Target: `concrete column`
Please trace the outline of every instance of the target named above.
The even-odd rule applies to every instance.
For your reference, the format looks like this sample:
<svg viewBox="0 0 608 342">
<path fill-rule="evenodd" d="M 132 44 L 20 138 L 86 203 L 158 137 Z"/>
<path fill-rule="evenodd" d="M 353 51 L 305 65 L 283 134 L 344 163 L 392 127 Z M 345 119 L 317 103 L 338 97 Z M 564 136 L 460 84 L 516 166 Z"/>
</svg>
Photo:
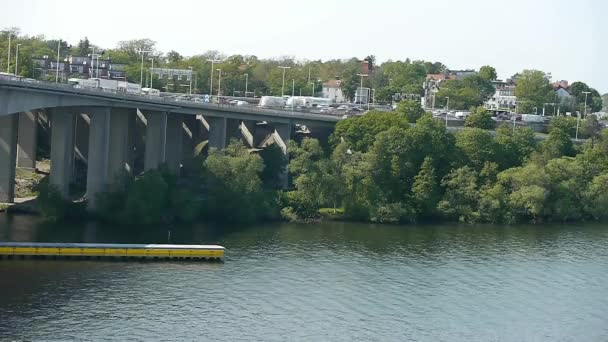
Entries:
<svg viewBox="0 0 608 342">
<path fill-rule="evenodd" d="M 242 141 L 242 136 L 240 128 L 241 122 L 241 120 L 233 119 L 226 119 L 226 145 L 228 145 L 229 144 L 231 140 L 235 139 L 241 141 Z"/>
<path fill-rule="evenodd" d="M 182 143 L 184 118 L 182 114 L 170 114 L 167 116 L 166 137 L 166 156 L 165 160 L 170 171 L 175 175 L 179 175 L 182 158 Z"/>
<path fill-rule="evenodd" d="M 107 108 L 98 108 L 90 111 L 89 155 L 87 175 L 87 197 L 88 207 L 91 211 L 97 209 L 98 200 L 97 197 L 101 192 L 108 190 L 109 180 L 110 125 L 111 121 L 111 111 L 108 106 Z"/>
<path fill-rule="evenodd" d="M 59 108 L 55 108 L 50 111 L 51 127 L 51 161 L 50 184 L 56 187 L 63 197 L 69 199 L 69 188 L 72 172 L 72 167 L 74 155 L 74 147 L 73 143 L 74 137 L 74 114 L 71 109 Z"/>
<path fill-rule="evenodd" d="M 75 118 L 76 122 L 76 127 L 74 137 L 74 144 L 75 154 L 76 158 L 82 162 L 86 165 L 88 164 L 89 146 L 89 133 L 91 128 L 90 119 L 89 113 L 78 113 Z M 83 110 L 79 110 L 80 112 Z"/>
<path fill-rule="evenodd" d="M 274 123 L 273 126 L 275 127 L 274 136 L 275 142 L 280 146 L 288 161 L 288 152 L 287 145 L 289 140 L 291 140 L 292 124 L 290 123 Z M 285 167 L 279 175 L 281 184 L 283 185 L 283 188 L 287 188 L 289 185 L 288 169 L 286 165 Z"/>
<path fill-rule="evenodd" d="M 209 136 L 208 143 L 210 148 L 224 149 L 226 146 L 226 140 L 227 118 L 219 117 L 206 117 L 207 121 L 209 124 Z"/>
<path fill-rule="evenodd" d="M 17 165 L 20 168 L 35 169 L 36 165 L 37 140 L 38 114 L 36 111 L 28 111 L 19 114 L 18 142 Z"/>
<path fill-rule="evenodd" d="M 166 112 L 155 112 L 151 111 L 146 114 L 147 125 L 146 128 L 145 155 L 144 164 L 144 172 L 156 168 L 160 165 L 165 162 L 166 136 L 167 114 Z"/>
<path fill-rule="evenodd" d="M 15 170 L 16 164 L 18 125 L 18 115 L 14 114 L 12 115 L 4 116 L 0 116 L 0 202 L 11 203 L 14 201 Z"/>
<path fill-rule="evenodd" d="M 109 156 L 108 174 L 110 183 L 113 184 L 120 179 L 117 179 L 126 174 L 132 174 L 132 157 L 130 139 L 132 134 L 130 122 L 135 119 L 135 110 L 123 108 L 112 108 L 110 115 Z"/>
</svg>

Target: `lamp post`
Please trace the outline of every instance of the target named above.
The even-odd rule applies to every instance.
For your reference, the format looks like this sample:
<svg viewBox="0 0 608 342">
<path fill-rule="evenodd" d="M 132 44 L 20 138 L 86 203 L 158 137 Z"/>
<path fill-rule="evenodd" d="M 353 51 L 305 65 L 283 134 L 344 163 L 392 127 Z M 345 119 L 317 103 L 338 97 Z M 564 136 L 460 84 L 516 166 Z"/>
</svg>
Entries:
<svg viewBox="0 0 608 342">
<path fill-rule="evenodd" d="M 10 67 L 11 49 L 11 34 L 9 31 L 8 36 L 8 49 L 7 66 L 7 73 L 10 73 Z"/>
<path fill-rule="evenodd" d="M 143 87 L 143 71 L 144 57 L 145 53 L 149 53 L 153 51 L 149 50 L 145 50 L 141 49 L 137 51 L 142 55 L 141 59 L 141 63 L 140 80 L 140 88 Z"/>
<path fill-rule="evenodd" d="M 281 96 L 282 98 L 284 95 L 284 89 L 285 77 L 285 73 L 286 69 L 290 69 L 290 67 L 286 66 L 277 66 L 282 69 L 283 69 L 282 83 L 282 87 Z"/>
<path fill-rule="evenodd" d="M 375 90 L 377 89 L 373 88 L 372 89 L 372 104 L 375 105 Z"/>
<path fill-rule="evenodd" d="M 445 123 L 446 125 L 446 129 L 448 126 L 448 120 L 449 104 L 449 96 L 447 96 L 446 99 L 447 99 L 446 108 L 446 119 Z"/>
<path fill-rule="evenodd" d="M 314 82 L 310 82 L 311 86 L 311 97 L 314 97 L 315 86 L 315 82 L 313 81 Z"/>
<path fill-rule="evenodd" d="M 56 73 L 55 83 L 58 83 L 59 67 L 60 51 L 60 47 L 61 39 L 58 40 L 57 56 Z"/>
<path fill-rule="evenodd" d="M 219 73 L 218 78 L 218 104 L 220 101 L 220 97 L 221 93 L 220 95 L 221 87 L 221 69 L 217 68 L 219 69 L 217 69 Z"/>
<path fill-rule="evenodd" d="M 192 76 L 193 68 L 192 66 L 189 67 L 190 73 L 190 79 L 189 90 L 189 94 L 192 95 L 192 78 L 193 80 Z"/>
<path fill-rule="evenodd" d="M 359 100 L 360 104 L 359 108 L 362 108 L 362 102 L 363 84 L 363 77 L 368 77 L 368 74 L 357 74 L 357 76 L 360 76 L 360 81 L 359 96 Z"/>
<path fill-rule="evenodd" d="M 245 82 L 245 94 L 244 92 L 245 97 L 247 97 L 248 83 L 248 73 L 244 74 L 244 75 L 246 79 Z"/>
<path fill-rule="evenodd" d="M 292 79 L 292 94 L 291 98 L 292 104 L 292 112 L 294 109 L 294 104 L 295 98 L 294 100 L 295 90 L 295 79 Z"/>
<path fill-rule="evenodd" d="M 582 93 L 585 94 L 584 112 L 583 115 L 586 116 L 587 114 L 587 100 L 588 94 L 592 93 L 588 91 L 586 91 Z"/>
<path fill-rule="evenodd" d="M 18 74 L 18 65 L 19 47 L 23 44 L 16 44 L 16 48 L 15 65 L 15 76 L 19 75 Z"/>
<path fill-rule="evenodd" d="M 208 59 L 205 61 L 211 62 L 211 66 L 210 81 L 210 86 L 209 95 L 212 96 L 213 90 L 213 81 L 214 67 L 214 63 L 219 62 L 220 62 L 220 60 L 214 59 Z"/>
<path fill-rule="evenodd" d="M 153 88 L 153 75 L 154 63 L 154 59 L 153 55 L 150 59 L 151 61 L 150 78 L 150 84 L 149 88 Z"/>
</svg>

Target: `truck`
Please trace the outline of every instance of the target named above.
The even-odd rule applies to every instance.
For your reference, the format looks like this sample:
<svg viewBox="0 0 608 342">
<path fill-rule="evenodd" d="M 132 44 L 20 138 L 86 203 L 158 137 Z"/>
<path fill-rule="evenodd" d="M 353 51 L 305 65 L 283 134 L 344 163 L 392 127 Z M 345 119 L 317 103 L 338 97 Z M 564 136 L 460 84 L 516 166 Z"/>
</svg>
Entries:
<svg viewBox="0 0 608 342">
<path fill-rule="evenodd" d="M 313 97 L 299 96 L 295 96 L 293 97 L 289 97 L 286 102 L 285 107 L 288 108 L 327 108 L 331 106 L 332 100 L 328 98 Z"/>
<path fill-rule="evenodd" d="M 286 102 L 285 98 L 281 97 L 271 96 L 262 96 L 260 99 L 258 107 L 269 108 L 284 108 L 286 103 Z"/>
<path fill-rule="evenodd" d="M 141 90 L 142 94 L 147 95 L 151 97 L 160 97 L 160 90 L 152 88 L 142 88 Z"/>
<path fill-rule="evenodd" d="M 123 81 L 112 80 L 96 78 L 85 79 L 69 78 L 68 83 L 73 85 L 75 88 L 92 89 L 97 89 L 108 92 L 119 93 L 125 93 L 129 94 L 138 95 L 142 93 L 140 85 Z"/>
<path fill-rule="evenodd" d="M 522 122 L 526 122 L 533 123 L 533 122 L 538 123 L 543 123 L 544 121 L 544 117 L 540 115 L 530 114 L 521 114 L 521 120 Z"/>
</svg>

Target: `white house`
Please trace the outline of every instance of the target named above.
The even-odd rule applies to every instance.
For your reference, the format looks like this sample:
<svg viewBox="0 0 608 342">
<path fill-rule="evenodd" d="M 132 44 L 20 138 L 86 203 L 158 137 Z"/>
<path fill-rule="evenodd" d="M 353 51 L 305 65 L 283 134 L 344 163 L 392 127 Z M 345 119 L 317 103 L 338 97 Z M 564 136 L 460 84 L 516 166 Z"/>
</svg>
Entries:
<svg viewBox="0 0 608 342">
<path fill-rule="evenodd" d="M 341 88 L 341 80 L 331 80 L 323 84 L 322 97 L 325 98 L 331 99 L 333 103 L 341 103 L 345 101 Z"/>
<path fill-rule="evenodd" d="M 517 103 L 517 99 L 515 95 L 515 84 L 510 80 L 504 81 L 496 80 L 491 82 L 495 88 L 495 92 L 491 98 L 484 102 L 484 107 L 489 110 L 501 110 L 506 111 L 511 110 L 515 108 Z"/>
</svg>

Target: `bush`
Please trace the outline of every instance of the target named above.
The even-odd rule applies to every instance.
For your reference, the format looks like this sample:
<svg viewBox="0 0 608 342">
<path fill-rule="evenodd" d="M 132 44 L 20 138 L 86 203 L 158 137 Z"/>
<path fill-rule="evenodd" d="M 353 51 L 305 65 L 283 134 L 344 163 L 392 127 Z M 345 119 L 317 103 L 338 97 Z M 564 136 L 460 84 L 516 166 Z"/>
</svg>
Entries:
<svg viewBox="0 0 608 342">
<path fill-rule="evenodd" d="M 473 127 L 483 129 L 494 129 L 496 124 L 492 117 L 491 113 L 487 111 L 484 107 L 480 106 L 472 109 L 470 114 L 465 120 L 465 127 Z"/>
</svg>

